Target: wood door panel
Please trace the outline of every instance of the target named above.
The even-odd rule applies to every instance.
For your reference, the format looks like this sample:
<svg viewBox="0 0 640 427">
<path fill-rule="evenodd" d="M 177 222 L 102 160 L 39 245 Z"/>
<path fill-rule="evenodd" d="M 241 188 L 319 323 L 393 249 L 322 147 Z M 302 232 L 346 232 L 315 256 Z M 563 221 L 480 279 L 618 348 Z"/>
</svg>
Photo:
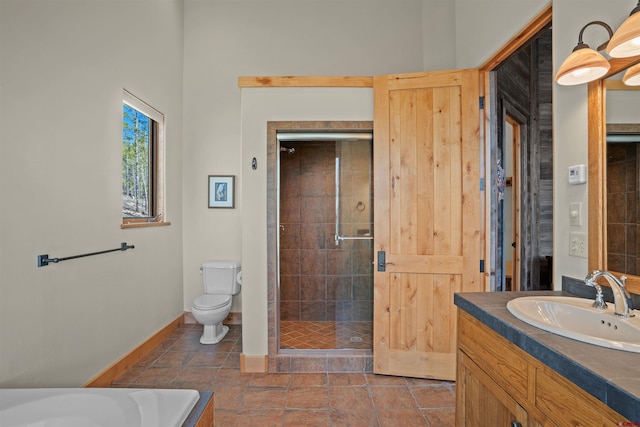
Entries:
<svg viewBox="0 0 640 427">
<path fill-rule="evenodd" d="M 389 322 L 390 326 L 388 333 L 390 354 L 396 360 L 413 360 L 421 364 L 412 366 L 425 374 L 446 365 L 446 371 L 452 373 L 455 365 L 456 325 L 454 313 L 453 294 L 461 290 L 462 275 L 437 274 L 394 273 L 390 275 Z M 411 353 L 404 358 L 397 352 Z M 438 366 L 428 366 L 438 360 Z"/>
<path fill-rule="evenodd" d="M 464 290 L 480 290 L 479 260 L 480 256 L 479 124 L 480 116 L 478 103 L 479 77 L 477 70 L 405 74 L 374 78 L 374 113 L 375 251 L 385 251 L 386 261 L 385 270 L 374 275 L 374 372 L 378 373 L 447 379 L 455 379 L 455 352 L 456 332 L 453 293 Z"/>
<path fill-rule="evenodd" d="M 422 352 L 422 353 L 393 350 L 389 352 L 389 375 L 393 375 L 415 377 L 415 372 L 416 368 L 422 368 L 423 376 L 437 378 L 443 376 L 455 378 L 455 355 L 453 356 L 454 364 L 452 369 L 451 362 L 452 356 L 448 353 Z"/>
<path fill-rule="evenodd" d="M 387 269 L 390 273 L 403 272 L 431 273 L 446 274 L 463 274 L 464 268 L 464 257 L 460 255 L 434 255 L 430 256 L 418 255 L 398 255 L 392 254 L 387 256 Z"/>
</svg>

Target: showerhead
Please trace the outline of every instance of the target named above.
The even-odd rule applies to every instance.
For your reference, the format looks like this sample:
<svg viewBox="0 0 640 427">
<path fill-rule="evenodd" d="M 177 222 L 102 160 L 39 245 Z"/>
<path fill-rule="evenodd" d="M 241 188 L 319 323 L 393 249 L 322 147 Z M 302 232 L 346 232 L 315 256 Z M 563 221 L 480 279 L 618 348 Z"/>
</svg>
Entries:
<svg viewBox="0 0 640 427">
<path fill-rule="evenodd" d="M 281 152 L 285 152 L 290 155 L 295 153 L 295 148 L 289 148 L 282 146 L 281 145 L 280 150 Z"/>
</svg>

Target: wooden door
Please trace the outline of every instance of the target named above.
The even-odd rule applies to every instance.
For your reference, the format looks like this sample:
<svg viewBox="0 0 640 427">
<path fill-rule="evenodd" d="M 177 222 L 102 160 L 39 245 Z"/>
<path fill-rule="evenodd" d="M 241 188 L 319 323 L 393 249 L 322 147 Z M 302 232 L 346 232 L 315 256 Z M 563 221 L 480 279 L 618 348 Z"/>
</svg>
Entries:
<svg viewBox="0 0 640 427">
<path fill-rule="evenodd" d="M 454 291 L 481 291 L 480 270 L 481 237 L 480 226 L 480 147 L 479 74 L 477 69 L 380 76 L 374 78 L 374 181 L 375 209 L 374 242 L 377 270 L 374 274 L 374 373 L 455 380 L 456 320 L 453 298 Z"/>
</svg>

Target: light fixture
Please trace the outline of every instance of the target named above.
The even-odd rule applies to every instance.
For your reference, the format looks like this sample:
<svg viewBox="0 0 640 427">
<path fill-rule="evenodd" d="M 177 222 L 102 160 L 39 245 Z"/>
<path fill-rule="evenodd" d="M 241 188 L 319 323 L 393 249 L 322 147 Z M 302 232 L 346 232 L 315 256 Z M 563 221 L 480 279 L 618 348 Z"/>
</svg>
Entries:
<svg viewBox="0 0 640 427">
<path fill-rule="evenodd" d="M 608 31 L 610 39 L 613 35 L 613 31 L 607 24 L 601 21 L 591 21 L 580 30 L 578 43 L 568 58 L 563 63 L 560 67 L 556 75 L 556 81 L 562 85 L 576 85 L 595 80 L 603 76 L 608 72 L 610 65 L 606 58 L 595 50 L 591 49 L 588 45 L 583 42 L 583 34 L 586 28 L 592 25 L 600 25 Z M 601 50 L 608 46 L 606 42 L 596 49 Z"/>
<path fill-rule="evenodd" d="M 640 55 L 640 12 L 640 0 L 639 0 L 638 4 L 631 12 L 629 16 L 616 31 L 611 38 L 605 52 L 612 57 L 618 58 L 622 58 Z"/>
<path fill-rule="evenodd" d="M 640 86 L 640 63 L 627 69 L 624 75 L 623 79 L 623 83 L 628 86 Z"/>
</svg>

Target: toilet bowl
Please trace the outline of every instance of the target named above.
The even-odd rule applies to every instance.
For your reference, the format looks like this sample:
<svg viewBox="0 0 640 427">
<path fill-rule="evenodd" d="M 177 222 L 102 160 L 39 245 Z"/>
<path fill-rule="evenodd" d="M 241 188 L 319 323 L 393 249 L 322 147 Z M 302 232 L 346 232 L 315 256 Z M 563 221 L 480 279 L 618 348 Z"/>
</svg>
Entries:
<svg viewBox="0 0 640 427">
<path fill-rule="evenodd" d="M 199 342 L 203 344 L 215 344 L 221 341 L 230 328 L 222 323 L 229 313 L 231 308 L 232 300 L 231 296 L 219 295 L 212 295 L 204 294 L 195 299 L 192 306 L 192 314 L 198 323 L 204 325 L 204 330 Z"/>
<path fill-rule="evenodd" d="M 222 340 L 229 331 L 229 327 L 221 324 L 231 311 L 232 297 L 240 291 L 241 281 L 240 263 L 236 261 L 223 261 L 212 260 L 204 262 L 201 268 L 202 277 L 205 293 L 196 298 L 192 305 L 192 314 L 196 321 L 204 326 L 203 334 L 200 339 L 200 344 L 216 344 Z"/>
</svg>

